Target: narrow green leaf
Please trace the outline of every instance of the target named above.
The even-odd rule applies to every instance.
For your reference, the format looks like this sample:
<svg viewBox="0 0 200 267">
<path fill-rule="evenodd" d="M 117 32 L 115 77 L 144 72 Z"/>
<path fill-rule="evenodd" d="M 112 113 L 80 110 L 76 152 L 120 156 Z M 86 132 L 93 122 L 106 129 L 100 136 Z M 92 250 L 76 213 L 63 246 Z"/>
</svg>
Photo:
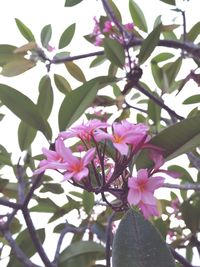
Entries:
<svg viewBox="0 0 200 267">
<path fill-rule="evenodd" d="M 161 24 L 160 24 L 155 28 L 154 28 L 152 32 L 148 35 L 146 39 L 144 40 L 142 45 L 138 56 L 139 62 L 141 64 L 143 64 L 149 57 L 155 48 L 159 40 L 160 36 L 161 28 Z"/>
<path fill-rule="evenodd" d="M 39 85 L 39 94 L 37 102 L 37 105 L 41 113 L 45 119 L 49 119 L 48 118 L 51 113 L 53 106 L 53 99 L 54 101 L 53 91 L 51 83 L 51 81 L 48 75 L 45 75 L 45 76 L 41 78 Z"/>
<path fill-rule="evenodd" d="M 175 0 L 159 0 L 161 1 L 168 4 L 172 5 L 176 5 Z"/>
<path fill-rule="evenodd" d="M 21 33 L 25 39 L 29 41 L 29 42 L 34 41 L 35 41 L 34 35 L 33 34 L 29 28 L 21 21 L 19 19 L 15 18 L 15 21 L 18 28 Z"/>
<path fill-rule="evenodd" d="M 196 116 L 184 120 L 169 127 L 164 130 L 150 140 L 150 143 L 155 145 L 164 149 L 164 157 L 166 161 L 176 157 L 180 155 L 190 151 L 196 147 L 200 145 L 200 116 Z M 138 169 L 143 168 L 149 167 L 152 163 L 147 154 L 144 150 L 137 158 L 136 163 Z"/>
<path fill-rule="evenodd" d="M 118 21 L 122 23 L 122 18 L 120 12 L 118 8 L 112 0 L 108 0 L 108 3 L 112 10 L 114 14 Z M 107 14 L 108 16 L 109 18 L 109 14 Z"/>
<path fill-rule="evenodd" d="M 94 205 L 94 200 L 95 202 L 94 195 L 92 192 L 87 192 L 89 191 L 84 190 L 83 195 L 83 206 L 84 208 L 86 213 L 89 214 L 90 214 L 91 211 Z"/>
<path fill-rule="evenodd" d="M 0 74 L 7 77 L 11 77 L 19 75 L 32 68 L 36 66 L 36 64 L 35 62 L 22 57 L 19 57 L 19 58 L 13 61 L 9 61 L 8 63 L 4 65 Z"/>
<path fill-rule="evenodd" d="M 156 62 L 157 63 L 165 61 L 175 56 L 174 55 L 174 54 L 166 52 L 162 52 L 164 53 L 161 53 L 157 55 L 153 58 L 152 58 L 151 62 L 153 63 Z"/>
<path fill-rule="evenodd" d="M 72 91 L 72 89 L 70 85 L 66 79 L 62 76 L 57 74 L 54 74 L 54 79 L 56 86 L 60 92 L 66 95 L 67 94 Z"/>
<path fill-rule="evenodd" d="M 76 266 L 82 267 L 89 266 L 96 260 L 104 259 L 105 257 L 105 248 L 101 245 L 91 241 L 77 241 L 79 242 L 75 242 L 70 245 L 61 253 L 59 261 L 60 262 L 59 267 L 78 267 Z"/>
<path fill-rule="evenodd" d="M 84 0 L 66 0 L 65 3 L 65 7 L 71 7 L 78 4 Z"/>
<path fill-rule="evenodd" d="M 84 74 L 78 65 L 71 61 L 72 62 L 66 62 L 64 63 L 68 71 L 73 77 L 79 81 L 85 83 L 83 82 L 87 82 L 86 81 Z"/>
<path fill-rule="evenodd" d="M 41 42 L 44 48 L 47 48 L 52 35 L 52 28 L 50 24 L 49 24 L 45 26 L 44 26 L 41 32 L 41 37 L 40 35 L 41 41 Z"/>
<path fill-rule="evenodd" d="M 22 151 L 27 150 L 31 147 L 30 146 L 35 138 L 37 131 L 33 128 L 28 125 L 23 121 L 21 121 L 18 128 L 18 140 L 19 146 L 21 150 Z"/>
<path fill-rule="evenodd" d="M 180 166 L 176 165 L 172 165 L 170 166 L 169 166 L 168 170 L 174 171 L 180 173 L 179 179 L 183 180 L 181 181 L 183 182 L 194 183 L 194 181 L 192 177 L 187 170 Z"/>
<path fill-rule="evenodd" d="M 66 51 L 64 52 L 60 52 L 56 53 L 54 57 L 52 58 L 55 60 L 62 60 L 63 63 L 64 59 L 68 58 L 70 54 L 71 53 Z"/>
<path fill-rule="evenodd" d="M 200 102 L 200 95 L 198 94 L 196 95 L 190 96 L 190 97 L 185 100 L 184 100 L 183 104 L 195 104 Z"/>
<path fill-rule="evenodd" d="M 148 105 L 148 115 L 151 120 L 152 120 L 155 125 L 158 125 L 156 124 L 160 123 L 161 107 L 156 104 L 150 99 L 149 98 Z M 155 93 L 154 94 L 157 98 L 157 94 Z"/>
<path fill-rule="evenodd" d="M 43 183 L 43 186 L 41 190 L 40 191 L 40 192 L 45 193 L 47 192 L 48 193 L 50 192 L 56 194 L 62 194 L 64 191 L 60 184 L 52 183 Z"/>
<path fill-rule="evenodd" d="M 200 33 L 200 22 L 197 22 L 190 30 L 187 34 L 187 38 L 186 36 L 187 41 L 194 42 L 196 38 L 197 38 Z"/>
<path fill-rule="evenodd" d="M 98 56 L 91 62 L 90 67 L 90 68 L 98 66 L 105 62 L 106 58 L 105 59 L 105 55 L 100 55 L 102 56 Z"/>
<path fill-rule="evenodd" d="M 164 70 L 167 76 L 169 84 L 169 88 L 170 87 L 172 86 L 179 71 L 181 67 L 182 63 L 182 59 L 181 57 L 179 58 L 173 62 L 168 63 L 163 66 L 163 70 Z"/>
<path fill-rule="evenodd" d="M 114 267 L 147 267 L 151 266 L 158 267 L 175 267 L 175 263 L 173 257 L 170 252 L 169 249 L 160 234 L 148 220 L 145 220 L 143 216 L 133 210 L 129 210 L 121 221 L 119 225 L 118 229 L 114 237 L 113 247 L 112 254 L 112 263 Z"/>
<path fill-rule="evenodd" d="M 59 208 L 51 199 L 47 198 L 37 198 L 38 204 L 30 209 L 31 212 L 40 212 L 44 213 L 42 212 L 49 213 L 55 213 L 58 208 Z"/>
<path fill-rule="evenodd" d="M 59 119 L 59 127 L 60 131 L 65 130 L 66 128 L 71 126 L 84 112 L 90 105 L 93 101 L 99 89 L 103 88 L 108 85 L 112 85 L 112 83 L 115 83 L 121 79 L 119 79 L 115 77 L 104 76 L 100 76 L 100 77 L 95 78 L 85 83 L 79 87 L 68 94 L 67 95 L 61 105 L 59 112 L 58 121 Z"/>
<path fill-rule="evenodd" d="M 144 15 L 141 9 L 136 3 L 134 0 L 129 0 L 129 9 L 134 25 L 135 25 L 140 29 L 145 32 L 147 32 L 148 31 L 147 26 L 146 20 Z"/>
<path fill-rule="evenodd" d="M 75 31 L 76 24 L 75 23 L 71 24 L 62 34 L 59 42 L 59 49 L 61 49 L 65 47 L 70 43 L 73 38 Z"/>
<path fill-rule="evenodd" d="M 60 131 L 62 131 L 71 126 L 84 112 L 89 106 L 92 102 L 97 94 L 98 88 L 96 80 L 92 80 L 90 81 L 85 83 L 81 86 L 74 90 L 68 94 L 67 95 L 61 105 L 59 112 L 59 127 Z"/>
<path fill-rule="evenodd" d="M 37 130 L 40 130 L 45 136 L 49 141 L 51 138 L 52 132 L 51 134 L 51 129 L 48 123 L 43 117 L 40 112 L 37 106 L 26 96 L 12 87 L 2 84 L 0 84 L 0 99 L 5 106 L 9 109 L 18 117 L 32 127 Z"/>
<path fill-rule="evenodd" d="M 123 67 L 125 63 L 125 53 L 123 48 L 121 44 L 115 40 L 107 38 L 106 37 L 103 41 L 103 44 L 105 51 L 106 56 L 112 63 L 121 68 L 123 68 Z"/>
</svg>

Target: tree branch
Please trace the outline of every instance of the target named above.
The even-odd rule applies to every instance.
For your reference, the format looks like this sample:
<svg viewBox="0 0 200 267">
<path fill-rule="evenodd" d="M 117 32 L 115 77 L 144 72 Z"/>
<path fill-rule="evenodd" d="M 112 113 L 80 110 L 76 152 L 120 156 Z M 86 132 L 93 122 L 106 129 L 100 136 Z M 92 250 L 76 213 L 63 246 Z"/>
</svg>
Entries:
<svg viewBox="0 0 200 267">
<path fill-rule="evenodd" d="M 23 206 L 20 204 L 9 201 L 8 200 L 4 198 L 0 198 L 0 205 L 10 207 L 10 208 L 17 209 L 17 210 L 21 208 Z"/>
<path fill-rule="evenodd" d="M 162 187 L 169 188 L 184 190 L 189 190 L 200 191 L 200 186 L 199 182 L 198 184 L 187 183 L 183 184 L 176 184 L 164 183 Z"/>
<path fill-rule="evenodd" d="M 45 265 L 45 267 L 54 267 L 53 265 L 48 258 L 38 237 L 34 226 L 28 210 L 27 207 L 23 207 L 22 212 L 28 229 L 30 236 L 35 247 L 41 259 Z"/>
<path fill-rule="evenodd" d="M 112 240 L 111 241 L 112 233 L 112 225 L 113 219 L 115 215 L 116 212 L 114 212 L 109 216 L 108 221 L 108 223 L 106 231 L 106 267 L 110 267 L 111 266 L 110 261 L 111 256 L 110 251 L 111 244 Z"/>
<path fill-rule="evenodd" d="M 176 250 L 170 247 L 169 247 L 172 254 L 175 259 L 180 262 L 183 266 L 184 267 L 196 267 L 194 266 L 187 261 L 183 256 L 176 252 Z"/>
<path fill-rule="evenodd" d="M 3 229 L 3 227 L 1 227 L 1 231 L 4 235 L 4 236 L 14 253 L 16 257 L 24 266 L 25 267 L 40 267 L 40 266 L 33 263 L 29 260 L 29 259 L 20 248 L 16 243 L 12 236 L 11 232 L 7 229 Z"/>
</svg>

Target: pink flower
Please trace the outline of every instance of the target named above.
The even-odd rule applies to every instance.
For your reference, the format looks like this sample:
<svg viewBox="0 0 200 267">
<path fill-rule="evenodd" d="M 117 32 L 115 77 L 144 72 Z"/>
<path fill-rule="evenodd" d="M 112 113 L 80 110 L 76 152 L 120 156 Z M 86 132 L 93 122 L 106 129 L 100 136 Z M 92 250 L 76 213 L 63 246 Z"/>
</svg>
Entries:
<svg viewBox="0 0 200 267">
<path fill-rule="evenodd" d="M 134 147 L 141 142 L 143 138 L 148 134 L 146 133 L 148 129 L 146 125 L 140 124 L 136 125 L 132 124 L 125 120 L 120 123 L 113 123 L 113 134 L 109 134 L 102 131 L 98 130 L 96 134 L 96 140 L 109 139 L 113 142 L 114 147 L 123 155 L 127 155 L 129 150 L 129 145 L 134 146 Z"/>
<path fill-rule="evenodd" d="M 65 162 L 67 158 L 66 153 L 67 149 L 64 144 L 62 140 L 59 137 L 55 142 L 55 151 L 46 149 L 47 148 L 42 148 L 42 150 L 43 154 L 47 157 L 39 163 L 39 168 L 33 172 L 35 173 L 33 174 L 38 174 L 43 172 L 47 169 L 66 169 Z"/>
<path fill-rule="evenodd" d="M 103 43 L 103 38 L 99 37 L 101 36 L 96 36 L 94 44 L 96 46 L 101 46 Z"/>
<path fill-rule="evenodd" d="M 142 169 L 138 171 L 138 173 L 137 177 L 132 177 L 128 179 L 128 185 L 129 189 L 127 199 L 129 203 L 130 204 L 134 205 L 138 205 L 142 212 L 146 219 L 147 218 L 152 215 L 158 216 L 158 211 L 156 205 L 156 199 L 153 194 L 155 190 L 163 185 L 164 179 L 163 177 L 150 177 L 149 178 L 147 169 Z"/>
<path fill-rule="evenodd" d="M 129 31 L 132 31 L 134 28 L 134 24 L 132 23 L 128 23 L 124 25 L 125 29 Z"/>
<path fill-rule="evenodd" d="M 61 136 L 64 140 L 65 139 L 73 137 L 77 137 L 85 141 L 90 141 L 93 135 L 94 138 L 96 129 L 105 128 L 109 125 L 108 124 L 97 119 L 93 119 L 84 124 L 77 126 L 76 126 L 72 128 L 67 131 L 61 132 L 59 135 L 60 138 Z"/>
<path fill-rule="evenodd" d="M 67 149 L 66 154 L 66 166 L 67 170 L 64 174 L 64 176 L 63 180 L 68 180 L 73 177 L 75 180 L 79 181 L 83 178 L 88 176 L 89 172 L 88 168 L 86 167 L 91 161 L 94 157 L 95 152 L 95 148 L 92 148 L 88 150 L 83 157 L 84 158 L 79 158 L 73 155 L 70 149 Z"/>
<path fill-rule="evenodd" d="M 112 21 L 106 21 L 104 25 L 103 32 L 105 32 L 106 33 L 111 31 L 113 26 L 112 25 Z"/>
</svg>

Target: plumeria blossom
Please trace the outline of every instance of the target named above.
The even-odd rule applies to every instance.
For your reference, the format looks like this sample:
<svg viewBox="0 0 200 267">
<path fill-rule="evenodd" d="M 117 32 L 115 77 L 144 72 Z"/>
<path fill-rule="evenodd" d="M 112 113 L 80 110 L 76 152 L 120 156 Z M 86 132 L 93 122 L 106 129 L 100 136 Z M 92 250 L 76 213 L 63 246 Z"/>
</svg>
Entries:
<svg viewBox="0 0 200 267">
<path fill-rule="evenodd" d="M 84 158 L 79 158 L 73 155 L 70 149 L 67 150 L 66 153 L 67 158 L 66 163 L 67 170 L 64 174 L 64 176 L 63 180 L 68 180 L 73 177 L 73 178 L 79 182 L 81 179 L 88 176 L 89 172 L 88 168 L 86 166 L 93 160 L 95 153 L 95 148 L 92 148 L 88 150 L 83 157 Z"/>
<path fill-rule="evenodd" d="M 59 137 L 63 137 L 61 138 L 66 139 L 73 137 L 77 137 L 85 141 L 90 141 L 92 137 L 95 137 L 95 131 L 98 129 L 103 129 L 107 127 L 108 127 L 109 124 L 105 122 L 103 122 L 97 119 L 93 119 L 84 124 L 77 126 L 73 127 L 67 131 L 61 132 L 59 135 Z"/>
<path fill-rule="evenodd" d="M 142 211 L 145 218 L 147 218 L 152 215 L 158 216 L 159 214 L 156 205 L 156 199 L 154 196 L 154 191 L 158 188 L 162 186 L 164 182 L 164 178 L 162 177 L 149 177 L 148 170 L 146 169 L 140 169 L 138 172 L 137 177 L 130 177 L 128 180 L 128 185 L 129 189 L 127 199 L 130 205 L 137 205 Z"/>
<path fill-rule="evenodd" d="M 96 139 L 100 141 L 100 140 L 105 139 L 110 139 L 112 142 L 115 148 L 123 155 L 127 155 L 129 151 L 129 145 L 136 146 L 146 135 L 147 137 L 147 132 L 148 128 L 145 125 L 141 124 L 136 125 L 132 124 L 125 120 L 120 123 L 113 123 L 113 133 L 111 134 L 107 133 L 103 131 L 97 131 Z"/>
<path fill-rule="evenodd" d="M 34 174 L 38 174 L 43 172 L 47 169 L 66 169 L 66 167 L 65 163 L 67 159 L 67 157 L 66 150 L 67 152 L 68 148 L 66 148 L 63 141 L 59 138 L 55 141 L 55 151 L 46 149 L 47 148 L 42 148 L 42 151 L 46 159 L 42 160 L 39 165 L 39 169 L 35 170 Z"/>
<path fill-rule="evenodd" d="M 110 22 L 109 20 L 105 22 L 104 25 L 103 32 L 108 33 L 112 31 L 113 24 L 111 20 Z"/>
</svg>

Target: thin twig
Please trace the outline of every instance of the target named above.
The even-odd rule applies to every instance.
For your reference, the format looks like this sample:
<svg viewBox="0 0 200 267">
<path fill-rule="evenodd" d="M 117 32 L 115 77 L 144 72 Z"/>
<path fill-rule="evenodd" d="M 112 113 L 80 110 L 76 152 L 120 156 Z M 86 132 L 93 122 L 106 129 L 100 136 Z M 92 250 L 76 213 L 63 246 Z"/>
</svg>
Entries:
<svg viewBox="0 0 200 267">
<path fill-rule="evenodd" d="M 60 253 L 61 246 L 63 242 L 63 240 L 66 234 L 69 233 L 81 233 L 86 230 L 84 229 L 86 228 L 77 228 L 73 226 L 67 225 L 61 232 L 58 241 L 55 254 L 53 262 L 54 266 L 56 267 L 58 264 Z"/>
<path fill-rule="evenodd" d="M 164 183 L 162 187 L 169 188 L 184 190 L 189 190 L 200 191 L 200 184 L 198 183 L 191 184 L 193 183 L 176 184 Z"/>
<path fill-rule="evenodd" d="M 25 174 L 24 167 L 22 166 L 18 163 L 16 167 L 16 177 L 18 181 L 18 201 L 20 204 L 24 202 L 25 196 L 25 185 L 24 176 Z"/>
<path fill-rule="evenodd" d="M 47 255 L 44 250 L 42 245 L 37 235 L 36 230 L 34 226 L 28 210 L 27 207 L 23 207 L 22 212 L 28 229 L 30 236 L 35 247 L 41 259 L 45 265 L 45 267 L 54 267 L 53 265 L 48 258 Z"/>
<path fill-rule="evenodd" d="M 182 267 L 196 267 L 194 266 L 187 261 L 183 256 L 176 252 L 176 250 L 170 247 L 170 250 L 174 258 L 178 261 L 184 266 Z"/>
<path fill-rule="evenodd" d="M 113 219 L 116 213 L 117 212 L 114 212 L 109 216 L 108 221 L 108 222 L 106 230 L 106 267 L 110 267 L 111 265 L 110 261 L 111 255 L 110 249 L 112 240 L 111 241 L 112 237 L 112 225 Z"/>
<path fill-rule="evenodd" d="M 15 209 L 20 209 L 22 205 L 20 204 L 9 201 L 8 200 L 4 198 L 0 198 L 0 205 L 9 207 Z"/>
<path fill-rule="evenodd" d="M 22 263 L 24 267 L 40 267 L 40 266 L 33 263 L 30 260 L 24 253 L 16 243 L 12 236 L 11 232 L 7 229 L 2 229 L 2 226 L 1 229 L 0 229 L 4 235 L 5 238 L 12 249 L 17 259 Z"/>
</svg>

